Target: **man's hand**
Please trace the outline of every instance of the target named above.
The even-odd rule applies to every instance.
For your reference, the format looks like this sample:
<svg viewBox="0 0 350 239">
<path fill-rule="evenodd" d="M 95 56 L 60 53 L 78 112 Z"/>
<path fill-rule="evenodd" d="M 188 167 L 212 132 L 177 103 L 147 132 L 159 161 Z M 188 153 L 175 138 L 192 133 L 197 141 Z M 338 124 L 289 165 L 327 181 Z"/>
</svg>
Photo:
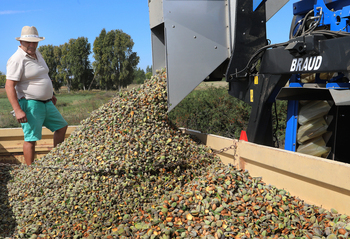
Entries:
<svg viewBox="0 0 350 239">
<path fill-rule="evenodd" d="M 54 105 L 56 105 L 57 99 L 54 94 L 52 97 L 52 101 Z"/>
<path fill-rule="evenodd" d="M 25 113 L 21 108 L 18 101 L 16 92 L 15 87 L 18 81 L 6 80 L 5 87 L 5 91 L 6 89 L 7 96 L 11 105 L 14 110 L 16 118 L 19 123 L 25 123 L 27 122 L 27 118 Z"/>
<path fill-rule="evenodd" d="M 27 123 L 27 118 L 25 112 L 21 109 L 19 109 L 15 111 L 15 115 L 18 122 L 21 123 Z"/>
</svg>

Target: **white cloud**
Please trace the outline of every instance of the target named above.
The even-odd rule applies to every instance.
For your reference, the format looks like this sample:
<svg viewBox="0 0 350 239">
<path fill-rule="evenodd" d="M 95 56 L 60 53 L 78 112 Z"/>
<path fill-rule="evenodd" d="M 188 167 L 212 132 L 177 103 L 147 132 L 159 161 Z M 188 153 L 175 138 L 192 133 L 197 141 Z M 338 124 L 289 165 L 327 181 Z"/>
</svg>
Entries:
<svg viewBox="0 0 350 239">
<path fill-rule="evenodd" d="M 4 11 L 0 11 L 0 15 L 7 15 L 12 14 L 23 13 L 26 11 L 19 11 L 8 10 Z"/>
</svg>

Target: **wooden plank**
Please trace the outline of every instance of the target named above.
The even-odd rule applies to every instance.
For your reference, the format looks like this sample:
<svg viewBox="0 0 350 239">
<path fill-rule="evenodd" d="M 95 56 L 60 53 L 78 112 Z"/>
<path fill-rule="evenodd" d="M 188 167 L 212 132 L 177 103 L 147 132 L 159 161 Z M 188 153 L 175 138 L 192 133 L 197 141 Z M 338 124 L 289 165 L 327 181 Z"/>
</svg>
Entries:
<svg viewBox="0 0 350 239">
<path fill-rule="evenodd" d="M 19 153 L 23 154 L 23 149 L 19 148 L 15 148 L 13 149 L 5 149 L 7 150 L 0 149 L 0 155 L 9 155 L 13 153 Z M 44 146 L 42 147 L 36 147 L 36 150 L 35 151 L 39 153 L 46 152 L 48 152 L 52 150 L 53 146 L 48 146 L 44 147 Z M 0 160 L 1 162 L 1 158 Z"/>
<path fill-rule="evenodd" d="M 24 139 L 23 138 L 23 133 L 22 128 L 1 128 L 0 131 L 0 141 L 9 140 L 6 138 L 11 138 L 16 137 Z M 53 135 L 53 131 L 52 133 L 50 130 L 45 127 L 42 128 L 42 133 L 43 137 L 49 135 Z M 66 135 L 70 135 L 78 126 L 69 126 L 67 129 Z"/>
<path fill-rule="evenodd" d="M 307 203 L 323 207 L 328 210 L 332 208 L 337 209 L 339 213 L 350 215 L 350 165 L 343 163 L 312 156 L 259 145 L 243 141 L 239 141 L 214 135 L 209 135 L 205 134 L 201 135 L 197 132 L 192 132 L 186 129 L 186 133 L 197 135 L 201 139 L 203 143 L 215 150 L 219 150 L 237 144 L 237 150 L 233 149 L 229 149 L 219 155 L 223 162 L 227 164 L 230 163 L 243 170 L 248 170 L 251 176 L 256 177 L 261 177 L 264 182 L 288 191 L 293 195 L 298 197 Z"/>
<path fill-rule="evenodd" d="M 22 137 L 23 139 L 23 133 L 22 128 L 1 128 L 0 131 L 0 138 L 9 137 Z"/>
<path fill-rule="evenodd" d="M 6 154 L 8 155 L 0 155 L 1 161 L 1 163 L 17 164 L 21 164 L 24 163 L 24 158 L 22 154 L 20 155 L 12 155 Z"/>
<path fill-rule="evenodd" d="M 243 169 L 248 169 L 252 176 L 262 176 L 264 181 L 280 188 L 285 188 L 292 194 L 298 196 L 310 204 L 314 204 L 329 209 L 334 208 L 346 214 L 350 214 L 350 186 L 348 182 L 350 181 L 350 165 L 343 163 L 303 154 L 267 147 L 246 142 L 240 142 L 238 148 L 238 154 L 240 158 L 240 167 Z"/>
<path fill-rule="evenodd" d="M 7 156 L 11 157 L 10 156 L 15 153 L 19 154 L 23 154 L 23 144 L 24 140 L 22 128 L 7 128 L 5 129 L 0 129 L 0 161 Z M 42 135 L 42 139 L 36 142 L 36 153 L 40 154 L 45 154 L 50 151 L 53 147 L 53 132 L 43 126 Z M 72 132 L 78 127 L 76 126 L 69 126 L 66 133 L 65 138 L 69 137 Z"/>
<path fill-rule="evenodd" d="M 12 153 L 14 154 L 0 155 L 0 162 L 3 163 L 20 164 L 24 164 L 25 162 L 23 154 L 22 154 Z M 39 153 L 37 153 L 35 154 L 35 158 L 40 158 L 46 155 L 49 151 L 43 151 Z"/>
<path fill-rule="evenodd" d="M 23 140 L 13 140 L 9 141 L 0 141 L 0 153 L 5 154 L 3 153 L 10 152 L 23 152 Z M 48 136 L 43 139 L 36 142 L 36 151 L 50 151 L 53 147 L 53 137 L 51 134 L 51 137 Z M 68 136 L 70 135 L 66 135 L 66 139 Z"/>
<path fill-rule="evenodd" d="M 9 141 L 0 141 L 0 147 L 5 149 L 9 149 L 22 147 L 23 143 L 23 140 L 13 140 Z"/>
</svg>

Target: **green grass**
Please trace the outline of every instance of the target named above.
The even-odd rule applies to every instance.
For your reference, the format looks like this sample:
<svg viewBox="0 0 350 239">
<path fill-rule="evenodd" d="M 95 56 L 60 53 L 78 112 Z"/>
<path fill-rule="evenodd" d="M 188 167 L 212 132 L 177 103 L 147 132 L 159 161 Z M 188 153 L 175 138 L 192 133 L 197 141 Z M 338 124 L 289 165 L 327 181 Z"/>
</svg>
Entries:
<svg viewBox="0 0 350 239">
<path fill-rule="evenodd" d="M 64 93 L 56 96 L 58 100 L 56 106 L 69 125 L 79 125 L 80 121 L 88 117 L 92 111 L 97 109 L 107 102 L 116 95 L 116 91 L 99 91 L 97 92 L 84 92 Z"/>
<path fill-rule="evenodd" d="M 117 91 L 85 91 L 73 92 L 69 93 L 62 91 L 62 93 L 56 95 L 57 99 L 57 103 L 56 106 L 65 119 L 69 125 L 78 125 L 81 121 L 89 116 L 91 112 L 97 109 L 116 95 Z M 10 113 L 12 108 L 8 100 L 4 89 L 0 89 L 0 128 L 10 128 L 21 127 L 20 125 Z"/>
<path fill-rule="evenodd" d="M 77 125 L 82 121 L 80 120 L 86 119 L 93 110 L 97 109 L 116 95 L 117 91 L 99 91 L 95 90 L 91 91 L 84 91 L 72 92 L 68 93 L 66 87 L 62 87 L 59 94 L 56 95 L 58 100 L 56 106 L 65 119 L 69 125 Z M 16 128 L 21 126 L 16 120 L 10 113 L 12 107 L 9 102 L 4 88 L 0 88 L 0 128 Z M 202 82 L 195 90 L 201 90 L 206 89 L 210 87 L 220 87 L 226 84 L 226 82 Z M 128 89 L 140 86 L 136 84 L 128 85 Z"/>
<path fill-rule="evenodd" d="M 7 98 L 4 88 L 0 88 L 0 128 L 7 128 L 20 127 L 20 124 L 15 121 L 14 118 L 10 112 L 12 109 L 12 108 Z"/>
</svg>

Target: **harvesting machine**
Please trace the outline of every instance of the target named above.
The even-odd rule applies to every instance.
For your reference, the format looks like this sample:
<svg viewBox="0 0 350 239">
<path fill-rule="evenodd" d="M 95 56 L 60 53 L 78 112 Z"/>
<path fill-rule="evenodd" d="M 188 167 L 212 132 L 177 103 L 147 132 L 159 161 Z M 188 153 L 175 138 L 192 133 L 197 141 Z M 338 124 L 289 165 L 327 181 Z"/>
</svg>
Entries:
<svg viewBox="0 0 350 239">
<path fill-rule="evenodd" d="M 290 27 L 290 33 L 286 42 L 271 45 L 266 36 L 266 22 L 288 2 L 288 0 L 149 0 L 149 5 L 153 63 L 154 70 L 166 67 L 168 76 L 168 94 L 169 110 L 171 110 L 203 80 L 212 81 L 226 79 L 229 85 L 228 93 L 252 106 L 247 132 L 249 142 L 269 146 L 275 146 L 272 120 L 273 106 L 277 99 L 288 101 L 285 149 L 349 163 L 350 159 L 347 155 L 347 146 L 350 136 L 350 86 L 349 82 L 350 60 L 350 0 L 301 0 L 295 2 L 290 10 L 293 17 Z"/>
</svg>

